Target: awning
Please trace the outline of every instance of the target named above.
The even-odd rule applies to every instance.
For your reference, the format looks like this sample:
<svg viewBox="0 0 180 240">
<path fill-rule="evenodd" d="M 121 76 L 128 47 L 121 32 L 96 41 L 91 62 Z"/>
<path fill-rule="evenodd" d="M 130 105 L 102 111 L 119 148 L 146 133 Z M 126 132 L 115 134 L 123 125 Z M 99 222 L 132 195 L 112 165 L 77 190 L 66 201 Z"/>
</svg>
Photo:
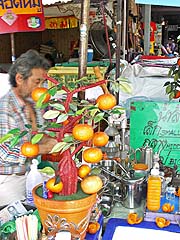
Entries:
<svg viewBox="0 0 180 240">
<path fill-rule="evenodd" d="M 66 3 L 71 1 L 73 0 L 42 0 L 42 4 L 45 5 L 49 5 L 57 3 Z"/>
</svg>

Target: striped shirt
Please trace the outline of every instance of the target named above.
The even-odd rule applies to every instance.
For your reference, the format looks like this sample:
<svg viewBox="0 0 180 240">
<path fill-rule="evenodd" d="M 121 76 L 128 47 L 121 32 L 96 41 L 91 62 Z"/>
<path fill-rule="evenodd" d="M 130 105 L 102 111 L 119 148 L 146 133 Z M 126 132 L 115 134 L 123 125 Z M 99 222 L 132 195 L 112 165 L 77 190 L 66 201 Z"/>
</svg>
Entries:
<svg viewBox="0 0 180 240">
<path fill-rule="evenodd" d="M 19 128 L 21 132 L 22 131 L 27 130 L 24 125 L 30 124 L 29 119 L 28 109 L 26 108 L 26 104 L 19 98 L 16 96 L 12 89 L 6 94 L 6 95 L 1 98 L 0 99 L 0 137 L 1 137 L 9 132 L 8 131 L 15 128 Z M 26 157 L 22 156 L 20 150 L 20 146 L 26 141 L 30 140 L 31 136 L 29 132 L 28 134 L 24 136 L 20 139 L 20 144 L 10 149 L 9 147 L 9 143 L 8 142 L 1 144 L 0 145 L 0 174 L 4 174 L 25 173 L 26 169 Z M 35 108 L 34 103 L 30 102 L 36 114 L 36 116 L 37 124 L 41 125 L 43 124 L 43 120 L 41 111 Z"/>
</svg>

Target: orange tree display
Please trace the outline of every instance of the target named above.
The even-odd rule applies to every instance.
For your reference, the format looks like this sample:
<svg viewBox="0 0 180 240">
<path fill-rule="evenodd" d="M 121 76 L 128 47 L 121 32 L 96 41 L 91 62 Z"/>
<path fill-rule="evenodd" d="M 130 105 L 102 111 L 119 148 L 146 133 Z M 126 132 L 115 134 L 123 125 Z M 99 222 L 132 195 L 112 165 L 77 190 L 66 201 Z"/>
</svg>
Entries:
<svg viewBox="0 0 180 240">
<path fill-rule="evenodd" d="M 55 175 L 59 178 L 62 183 L 61 188 L 60 195 L 70 195 L 77 192 L 78 174 L 78 169 L 76 165 L 76 160 L 79 155 L 78 155 L 82 150 L 82 155 L 85 161 L 89 163 L 97 163 L 102 160 L 103 154 L 100 148 L 108 143 L 108 137 L 105 133 L 100 131 L 100 122 L 104 119 L 106 120 L 109 114 L 120 114 L 122 109 L 121 107 L 114 108 L 117 103 L 116 98 L 110 93 L 105 93 L 98 97 L 95 103 L 85 100 L 80 100 L 75 96 L 78 92 L 104 84 L 106 84 L 106 80 L 99 81 L 87 79 L 86 77 L 75 81 L 64 81 L 48 75 L 45 77 L 54 85 L 48 89 L 42 87 L 35 89 L 32 93 L 32 98 L 36 103 L 37 108 L 45 109 L 43 117 L 44 117 L 45 121 L 44 125 L 39 127 L 37 132 L 33 132 L 31 125 L 27 125 L 27 130 L 20 132 L 19 128 L 11 130 L 4 136 L 0 139 L 0 143 L 6 141 L 10 141 L 12 147 L 17 144 L 21 137 L 31 130 L 32 136 L 31 141 L 24 143 L 21 147 L 21 153 L 28 157 L 33 157 L 38 155 L 38 143 L 43 138 L 44 134 L 57 139 L 58 143 L 56 144 L 48 155 L 41 157 L 45 160 L 52 160 L 58 162 L 58 168 Z M 127 92 L 130 92 L 130 86 L 127 79 L 118 79 L 111 82 L 111 89 L 118 92 L 121 87 Z M 53 183 L 58 181 L 53 180 Z M 84 149 L 85 146 L 89 148 Z M 99 185 L 101 187 L 100 182 Z"/>
</svg>

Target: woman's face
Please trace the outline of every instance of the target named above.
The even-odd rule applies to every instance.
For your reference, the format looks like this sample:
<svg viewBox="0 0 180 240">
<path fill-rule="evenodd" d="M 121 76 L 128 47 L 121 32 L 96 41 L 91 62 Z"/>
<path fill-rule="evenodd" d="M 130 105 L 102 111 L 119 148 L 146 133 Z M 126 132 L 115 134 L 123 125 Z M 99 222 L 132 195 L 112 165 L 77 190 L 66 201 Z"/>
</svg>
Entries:
<svg viewBox="0 0 180 240">
<path fill-rule="evenodd" d="M 30 97 L 33 90 L 41 85 L 45 79 L 44 77 L 46 73 L 46 71 L 44 69 L 40 68 L 34 68 L 36 69 L 32 69 L 32 74 L 28 79 L 20 81 L 20 82 L 17 87 L 18 87 L 18 95 L 22 97 L 24 99 Z"/>
</svg>

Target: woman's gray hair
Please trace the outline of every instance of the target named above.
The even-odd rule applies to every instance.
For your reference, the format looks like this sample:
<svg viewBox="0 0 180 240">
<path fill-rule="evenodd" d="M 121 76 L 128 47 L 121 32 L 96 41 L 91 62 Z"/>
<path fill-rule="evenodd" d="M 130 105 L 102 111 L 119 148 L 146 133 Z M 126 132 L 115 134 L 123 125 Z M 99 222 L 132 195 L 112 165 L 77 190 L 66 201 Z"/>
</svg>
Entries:
<svg viewBox="0 0 180 240">
<path fill-rule="evenodd" d="M 39 54 L 36 50 L 31 49 L 26 52 L 20 55 L 20 57 L 16 59 L 14 63 L 11 66 L 8 73 L 9 73 L 9 81 L 12 87 L 17 87 L 16 79 L 16 75 L 17 73 L 21 74 L 24 80 L 25 80 L 32 75 L 32 69 L 41 68 L 47 70 L 50 68 L 50 65 L 48 60 Z"/>
</svg>

